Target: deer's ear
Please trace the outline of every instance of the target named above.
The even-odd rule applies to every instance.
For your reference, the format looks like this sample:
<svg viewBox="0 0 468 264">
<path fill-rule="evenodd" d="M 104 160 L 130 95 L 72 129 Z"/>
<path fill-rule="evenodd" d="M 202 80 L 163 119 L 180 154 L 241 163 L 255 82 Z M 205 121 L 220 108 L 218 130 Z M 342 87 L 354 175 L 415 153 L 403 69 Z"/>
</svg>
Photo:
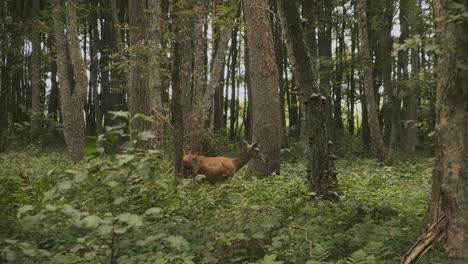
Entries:
<svg viewBox="0 0 468 264">
<path fill-rule="evenodd" d="M 247 147 L 249 145 L 247 141 L 245 140 L 243 140 L 243 142 Z"/>
<path fill-rule="evenodd" d="M 252 144 L 252 148 L 256 148 L 257 147 L 259 143 L 257 142 L 256 142 Z"/>
</svg>

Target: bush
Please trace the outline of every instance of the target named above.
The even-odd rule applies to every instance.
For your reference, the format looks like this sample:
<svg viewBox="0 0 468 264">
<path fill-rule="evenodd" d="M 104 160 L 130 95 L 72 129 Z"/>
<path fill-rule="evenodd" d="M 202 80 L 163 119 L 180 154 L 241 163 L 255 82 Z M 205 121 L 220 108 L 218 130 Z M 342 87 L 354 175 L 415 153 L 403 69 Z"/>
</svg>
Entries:
<svg viewBox="0 0 468 264">
<path fill-rule="evenodd" d="M 242 170 L 226 184 L 210 185 L 202 179 L 182 179 L 174 176 L 166 154 L 151 150 L 142 154 L 130 145 L 117 154 L 103 154 L 100 141 L 87 150 L 91 155 L 81 164 L 73 165 L 59 154 L 46 153 L 42 154 L 35 150 L 14 154 L 27 162 L 27 171 L 31 178 L 31 185 L 25 186 L 17 175 L 17 169 L 10 161 L 13 154 L 3 155 L 0 161 L 7 169 L 0 174 L 4 183 L 1 188 L 2 199 L 0 205 L 3 212 L 8 212 L 0 221 L 0 227 L 10 231 L 0 237 L 2 251 L 1 260 L 19 263 L 103 263 L 342 263 L 396 263 L 422 231 L 429 189 L 431 160 L 419 158 L 415 162 L 399 161 L 395 167 L 386 168 L 369 159 L 341 159 L 338 163 L 340 185 L 344 194 L 338 203 L 312 201 L 304 178 L 306 167 L 301 157 L 301 146 L 296 146 L 282 151 L 287 158 L 283 163 L 282 175 L 261 179 L 254 178 L 244 179 Z M 432 263 L 440 263 L 437 251 L 430 255 Z"/>
</svg>

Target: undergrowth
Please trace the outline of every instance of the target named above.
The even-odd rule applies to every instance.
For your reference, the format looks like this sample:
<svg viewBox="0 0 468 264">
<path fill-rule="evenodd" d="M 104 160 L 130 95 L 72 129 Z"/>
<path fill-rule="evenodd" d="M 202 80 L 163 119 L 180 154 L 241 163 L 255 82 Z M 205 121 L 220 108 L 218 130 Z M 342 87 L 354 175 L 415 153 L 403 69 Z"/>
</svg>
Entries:
<svg viewBox="0 0 468 264">
<path fill-rule="evenodd" d="M 128 150 L 112 155 L 102 155 L 95 153 L 82 163 L 74 165 L 59 151 L 48 152 L 32 149 L 23 152 L 5 153 L 0 156 L 0 209 L 2 213 L 0 221 L 0 262 L 23 263 L 302 263 L 398 263 L 400 258 L 417 238 L 424 228 L 430 183 L 432 159 L 417 157 L 410 161 L 398 161 L 394 167 L 384 167 L 370 159 L 347 153 L 338 160 L 339 181 L 343 195 L 338 203 L 313 201 L 305 180 L 305 167 L 300 148 L 294 147 L 282 151 L 283 161 L 281 175 L 264 179 L 244 178 L 244 171 L 240 171 L 233 179 L 224 184 L 212 185 L 205 182 L 203 178 L 185 179 L 175 176 L 166 153 L 152 151 L 142 155 Z M 440 254 L 436 251 L 428 254 L 422 263 L 441 263 Z M 31 182 L 27 185 L 18 175 L 18 161 L 22 163 Z"/>
</svg>

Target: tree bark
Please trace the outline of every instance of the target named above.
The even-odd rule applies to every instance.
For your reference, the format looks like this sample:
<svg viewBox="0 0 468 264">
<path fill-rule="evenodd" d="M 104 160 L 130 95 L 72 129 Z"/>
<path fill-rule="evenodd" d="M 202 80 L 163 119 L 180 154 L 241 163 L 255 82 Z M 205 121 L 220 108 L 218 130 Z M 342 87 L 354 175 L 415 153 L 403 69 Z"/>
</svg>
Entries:
<svg viewBox="0 0 468 264">
<path fill-rule="evenodd" d="M 440 191 L 443 211 L 448 218 L 447 242 L 448 264 L 459 264 L 468 263 L 468 136 L 468 20 L 456 17 L 468 11 L 468 2 L 456 0 L 435 0 L 433 4 L 436 23 L 436 35 L 441 51 L 438 58 L 437 103 L 437 133 L 440 163 L 441 179 Z"/>
<path fill-rule="evenodd" d="M 96 134 L 99 135 L 103 133 L 103 116 L 101 108 L 99 93 L 98 88 L 98 61 L 98 53 L 100 45 L 99 33 L 97 19 L 97 13 L 98 7 L 96 1 L 92 1 L 92 7 L 90 11 L 91 13 L 89 19 L 89 25 L 91 29 L 90 36 L 90 81 L 93 93 L 92 96 L 92 102 L 93 108 L 96 127 Z"/>
<path fill-rule="evenodd" d="M 149 117 L 155 118 L 156 108 L 161 106 L 159 70 L 159 65 L 154 58 L 157 54 L 157 47 L 159 44 L 157 24 L 155 25 L 157 19 L 159 2 L 152 0 L 149 1 L 150 5 L 147 8 L 147 0 L 136 0 L 129 2 L 129 14 L 131 59 L 129 79 L 129 110 L 131 118 L 137 114 L 141 113 Z M 156 133 L 157 130 L 155 122 L 151 122 L 143 119 L 136 119 L 131 122 L 132 136 L 136 137 L 138 133 L 145 131 Z M 154 146 L 155 142 L 154 140 L 139 143 L 141 147 L 149 149 Z"/>
<path fill-rule="evenodd" d="M 257 160 L 250 161 L 249 174 L 258 174 L 262 176 L 267 176 L 273 173 L 279 174 L 280 170 L 281 121 L 279 96 L 278 91 L 279 86 L 278 79 L 278 73 L 268 10 L 268 4 L 266 0 L 243 0 L 245 17 L 248 27 L 246 34 L 248 39 L 249 64 L 251 88 L 252 92 L 253 120 L 253 142 L 259 142 L 261 151 L 265 157 L 265 161 Z"/>
<path fill-rule="evenodd" d="M 385 160 L 386 152 L 382 135 L 380 131 L 380 126 L 378 117 L 377 106 L 374 93 L 372 75 L 372 62 L 370 53 L 367 26 L 366 0 L 356 0 L 356 11 L 361 42 L 361 46 L 362 68 L 364 76 L 364 88 L 366 99 L 369 126 L 372 145 L 372 148 L 378 160 L 383 161 Z"/>
<path fill-rule="evenodd" d="M 57 58 L 58 74 L 60 81 L 60 99 L 62 111 L 64 136 L 68 150 L 73 160 L 78 161 L 84 156 L 85 140 L 85 126 L 83 114 L 83 108 L 85 100 L 88 82 L 86 74 L 86 67 L 80 49 L 77 27 L 76 0 L 66 0 L 66 12 L 62 13 L 63 6 L 60 1 L 54 5 L 54 16 L 55 34 L 57 46 Z"/>
<path fill-rule="evenodd" d="M 32 48 L 31 55 L 31 102 L 32 119 L 31 122 L 31 138 L 36 139 L 41 133 L 41 116 L 43 116 L 43 98 L 44 93 L 43 89 L 44 87 L 41 81 L 41 50 L 40 33 L 38 27 L 33 27 L 33 30 L 31 38 L 31 44 Z M 38 25 L 40 23 L 39 19 L 40 5 L 40 0 L 32 0 L 31 11 L 31 20 L 34 25 Z"/>
<path fill-rule="evenodd" d="M 319 77 L 321 93 L 328 98 L 325 107 L 326 109 L 325 114 L 327 118 L 326 123 L 329 137 L 332 142 L 336 142 L 336 133 L 333 118 L 333 110 L 331 97 L 332 77 L 333 69 L 332 65 L 333 61 L 332 56 L 332 23 L 333 18 L 332 14 L 335 2 L 327 0 L 317 0 L 319 13 L 318 16 L 318 43 L 319 65 Z"/>
</svg>

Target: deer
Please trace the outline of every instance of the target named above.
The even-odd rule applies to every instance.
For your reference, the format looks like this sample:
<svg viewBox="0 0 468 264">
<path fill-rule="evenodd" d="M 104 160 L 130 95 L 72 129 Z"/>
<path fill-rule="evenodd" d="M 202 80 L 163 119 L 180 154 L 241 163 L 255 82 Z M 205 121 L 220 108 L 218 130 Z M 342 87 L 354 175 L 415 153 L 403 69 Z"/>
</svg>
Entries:
<svg viewBox="0 0 468 264">
<path fill-rule="evenodd" d="M 242 153 L 236 157 L 228 157 L 220 156 L 210 157 L 201 155 L 189 154 L 183 156 L 183 173 L 187 176 L 191 176 L 204 175 L 209 182 L 213 184 L 220 182 L 224 182 L 233 177 L 236 172 L 238 171 L 252 159 L 260 159 L 264 160 L 258 147 L 258 142 L 250 144 L 244 141 L 246 145 Z"/>
</svg>

